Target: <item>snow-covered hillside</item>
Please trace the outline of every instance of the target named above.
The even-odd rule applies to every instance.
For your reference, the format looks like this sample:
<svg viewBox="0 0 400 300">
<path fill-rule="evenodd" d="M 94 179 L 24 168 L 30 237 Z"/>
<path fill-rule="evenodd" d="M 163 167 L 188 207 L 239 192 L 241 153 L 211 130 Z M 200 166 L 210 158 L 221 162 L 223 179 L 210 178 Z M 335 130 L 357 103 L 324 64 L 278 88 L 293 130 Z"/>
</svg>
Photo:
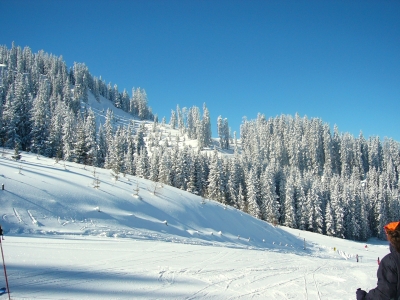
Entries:
<svg viewBox="0 0 400 300">
<path fill-rule="evenodd" d="M 89 90 L 88 95 L 88 99 L 87 103 L 81 102 L 81 111 L 91 109 L 96 117 L 96 125 L 98 129 L 100 125 L 105 125 L 107 111 L 109 110 L 113 113 L 114 119 L 114 127 L 121 126 L 127 127 L 130 124 L 134 123 L 135 129 L 137 130 L 140 124 L 144 124 L 149 133 L 152 131 L 153 121 L 145 120 L 141 120 L 129 113 L 115 107 L 111 101 L 99 95 L 99 101 L 96 100 L 94 95 Z M 178 144 L 181 146 L 186 145 L 196 149 L 198 147 L 198 143 L 196 139 L 188 139 L 186 135 L 182 136 L 178 129 L 172 129 L 169 124 L 162 125 L 159 122 L 158 126 L 158 130 L 160 133 L 161 143 L 164 143 L 166 138 L 170 137 L 172 142 L 176 144 L 176 136 L 180 137 Z M 212 138 L 212 146 L 203 148 L 202 152 L 211 152 L 214 148 L 218 150 L 221 155 L 229 155 L 233 154 L 233 146 L 229 149 L 221 149 L 219 146 L 218 138 Z M 240 151 L 240 139 L 237 139 L 238 150 Z M 166 118 L 170 118 L 167 115 Z"/>
<path fill-rule="evenodd" d="M 275 227 L 235 209 L 168 186 L 154 185 L 153 182 L 127 175 L 115 181 L 109 170 L 97 169 L 69 162 L 65 163 L 23 152 L 20 162 L 11 158 L 12 152 L 5 150 L 0 156 L 0 184 L 4 184 L 4 190 L 0 190 L 1 224 L 5 232 L 3 244 L 12 299 L 354 299 L 356 287 L 371 289 L 376 283 L 377 257 L 383 257 L 388 251 L 387 243 L 375 240 L 364 244 L 281 227 Z M 354 257 L 358 254 L 360 259 L 358 263 Z M 7 295 L 3 294 L 0 299 L 6 299 Z M 4 277 L 0 275 L 1 286 Z"/>
<path fill-rule="evenodd" d="M 119 177 L 117 181 L 111 176 L 110 170 L 89 167 L 73 163 L 54 160 L 23 152 L 20 162 L 12 160 L 11 151 L 3 154 L 0 160 L 0 177 L 5 188 L 0 195 L 2 207 L 2 221 L 5 232 L 15 234 L 20 233 L 94 235 L 99 236 L 140 238 L 196 244 L 222 244 L 241 248 L 246 247 L 290 250 L 303 247 L 302 241 L 282 230 L 235 209 L 175 188 L 128 175 Z"/>
</svg>

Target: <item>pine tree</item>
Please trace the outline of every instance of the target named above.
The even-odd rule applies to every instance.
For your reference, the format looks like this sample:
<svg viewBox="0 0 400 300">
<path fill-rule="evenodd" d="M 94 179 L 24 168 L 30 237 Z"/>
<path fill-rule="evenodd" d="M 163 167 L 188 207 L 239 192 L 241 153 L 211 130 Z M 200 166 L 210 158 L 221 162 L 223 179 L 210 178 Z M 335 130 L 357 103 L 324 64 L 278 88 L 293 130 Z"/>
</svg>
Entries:
<svg viewBox="0 0 400 300">
<path fill-rule="evenodd" d="M 54 157 L 58 160 L 63 158 L 63 132 L 64 114 L 68 109 L 61 100 L 59 101 L 52 115 L 50 122 L 49 130 L 49 134 L 47 138 L 47 144 L 46 155 L 49 157 Z"/>
<path fill-rule="evenodd" d="M 107 145 L 107 141 L 104 127 L 100 125 L 99 128 L 97 136 L 97 142 L 96 161 L 96 166 L 100 167 L 104 167 L 107 154 L 107 149 L 108 149 Z"/>
<path fill-rule="evenodd" d="M 19 108 L 15 105 L 15 98 L 14 85 L 11 85 L 7 93 L 6 100 L 4 105 L 3 116 L 3 140 L 4 138 L 3 145 L 9 148 L 13 148 L 16 143 L 20 144 L 20 137 L 17 131 L 17 127 L 20 122 L 19 114 L 17 110 Z"/>
<path fill-rule="evenodd" d="M 211 140 L 212 135 L 211 126 L 211 122 L 209 112 L 207 108 L 205 102 L 203 105 L 203 111 L 202 130 L 202 137 L 203 141 L 202 144 L 204 147 L 208 147 L 210 146 L 212 141 Z"/>
<path fill-rule="evenodd" d="M 64 157 L 62 158 L 66 161 L 70 161 L 74 158 L 73 154 L 74 148 L 75 138 L 76 122 L 72 111 L 68 110 L 67 110 L 65 114 L 63 128 L 62 127 L 63 135 L 62 139 L 63 143 L 63 151 Z"/>
<path fill-rule="evenodd" d="M 260 206 L 262 214 L 263 219 L 273 224 L 278 224 L 280 219 L 280 215 L 279 208 L 280 210 L 280 205 L 278 200 L 279 198 L 276 192 L 276 186 L 275 182 L 274 173 L 271 165 L 269 165 L 262 174 L 260 179 L 261 191 Z"/>
<path fill-rule="evenodd" d="M 36 98 L 33 103 L 32 116 L 32 143 L 31 147 L 33 152 L 40 154 L 45 154 L 46 146 L 45 142 L 50 130 L 50 111 L 49 102 L 50 92 L 48 83 L 45 81 L 41 81 L 38 94 Z"/>
<path fill-rule="evenodd" d="M 340 238 L 344 238 L 345 228 L 344 212 L 344 208 L 342 198 L 343 193 L 342 190 L 342 184 L 343 186 L 341 179 L 338 175 L 336 175 L 332 178 L 331 185 L 331 207 L 334 213 L 335 232 L 335 236 Z"/>
<path fill-rule="evenodd" d="M 262 215 L 259 204 L 260 200 L 260 185 L 256 172 L 252 169 L 251 168 L 247 175 L 246 180 L 247 193 L 248 211 L 249 214 L 261 220 L 262 216 Z"/>
<path fill-rule="evenodd" d="M 145 142 L 144 138 L 146 134 L 146 129 L 144 125 L 144 123 L 140 123 L 139 128 L 135 137 L 135 139 L 136 153 L 140 153 L 141 150 L 144 146 L 145 148 Z"/>
<path fill-rule="evenodd" d="M 333 210 L 332 209 L 331 204 L 332 203 L 328 202 L 326 207 L 325 218 L 325 231 L 328 236 L 336 236 L 335 227 Z"/>
<path fill-rule="evenodd" d="M 239 208 L 239 188 L 240 184 L 242 181 L 242 172 L 239 162 L 239 156 L 237 152 L 235 152 L 233 158 L 230 159 L 229 164 L 228 177 L 227 188 L 228 200 L 229 204 L 235 206 L 233 207 Z"/>
<path fill-rule="evenodd" d="M 306 196 L 303 186 L 301 182 L 297 182 L 296 191 L 296 196 L 297 200 L 296 215 L 297 219 L 298 229 L 302 230 L 306 230 L 307 222 L 308 222 L 307 217 L 308 215 L 306 203 L 307 203 Z"/>
<path fill-rule="evenodd" d="M 96 121 L 94 113 L 90 108 L 89 110 L 84 124 L 85 140 L 85 146 L 87 150 L 87 164 L 97 166 L 98 162 L 97 161 L 98 154 L 97 153 L 98 149 L 96 133 Z"/>
<path fill-rule="evenodd" d="M 294 176 L 291 172 L 287 176 L 285 184 L 284 199 L 283 204 L 284 208 L 283 213 L 284 213 L 283 218 L 283 225 L 292 228 L 297 228 L 296 218 L 295 203 L 295 189 Z"/>
<path fill-rule="evenodd" d="M 208 179 L 208 196 L 212 199 L 221 202 L 224 200 L 223 171 L 221 159 L 218 157 L 218 153 L 215 149 L 213 152 L 211 165 L 210 166 L 210 171 Z"/>
<path fill-rule="evenodd" d="M 320 183 L 318 179 L 315 179 L 312 184 L 309 194 L 311 200 L 312 206 L 311 205 L 312 213 L 312 217 L 310 217 L 310 224 L 309 224 L 313 232 L 323 234 L 324 220 L 322 212 L 322 206 L 321 208 L 322 203 L 321 194 L 319 187 L 320 187 Z"/>
<path fill-rule="evenodd" d="M 142 147 L 138 157 L 138 162 L 136 166 L 136 174 L 137 176 L 148 180 L 150 173 L 149 159 L 147 149 L 146 147 Z"/>
<path fill-rule="evenodd" d="M 172 166 L 170 153 L 168 150 L 164 150 L 162 153 L 159 170 L 159 182 L 161 182 L 168 185 L 172 185 L 171 172 L 170 174 Z"/>
<path fill-rule="evenodd" d="M 183 109 L 181 111 L 179 105 L 177 105 L 177 121 L 178 129 L 181 135 L 183 135 L 185 132 L 185 126 L 184 122 Z"/>
<path fill-rule="evenodd" d="M 108 161 L 108 168 L 112 170 L 113 175 L 117 180 L 118 174 L 125 172 L 123 163 L 124 161 L 125 144 L 124 135 L 124 131 L 122 127 L 118 127 L 118 128 L 112 141 L 111 146 L 108 153 L 109 157 L 107 161 Z"/>
<path fill-rule="evenodd" d="M 32 95 L 30 94 L 28 77 L 21 73 L 17 73 L 15 84 L 15 93 L 11 99 L 9 99 L 10 103 L 6 107 L 7 111 L 6 115 L 10 118 L 9 121 L 8 135 L 9 145 L 14 145 L 16 142 L 20 144 L 21 150 L 25 151 L 29 150 L 30 144 L 32 123 L 31 119 Z"/>
<path fill-rule="evenodd" d="M 170 125 L 171 129 L 176 129 L 177 122 L 176 115 L 175 111 L 173 110 L 171 110 L 171 114 Z"/>
<path fill-rule="evenodd" d="M 124 162 L 126 173 L 131 175 L 135 175 L 136 171 L 134 163 L 134 155 L 136 147 L 135 146 L 134 141 L 132 137 L 131 130 L 132 129 L 128 128 L 128 132 L 126 150 L 124 158 Z"/>
<path fill-rule="evenodd" d="M 76 139 L 74 145 L 73 157 L 75 162 L 85 165 L 87 165 L 88 161 L 88 151 L 86 143 L 84 124 L 83 120 L 79 120 L 76 127 Z"/>
<path fill-rule="evenodd" d="M 154 182 L 158 182 L 159 180 L 159 167 L 160 157 L 158 149 L 156 149 L 152 152 L 150 162 L 149 180 L 153 181 Z"/>
</svg>

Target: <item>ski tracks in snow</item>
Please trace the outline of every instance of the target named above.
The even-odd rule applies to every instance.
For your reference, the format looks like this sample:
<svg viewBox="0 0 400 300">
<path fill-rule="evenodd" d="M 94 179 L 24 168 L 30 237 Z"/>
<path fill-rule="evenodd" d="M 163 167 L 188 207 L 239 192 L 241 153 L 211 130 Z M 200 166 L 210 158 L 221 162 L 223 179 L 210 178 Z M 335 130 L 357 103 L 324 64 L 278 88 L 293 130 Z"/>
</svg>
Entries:
<svg viewBox="0 0 400 300">
<path fill-rule="evenodd" d="M 19 223 L 24 223 L 26 226 L 27 224 L 21 216 L 21 215 L 16 208 L 13 208 L 14 215 Z M 29 217 L 31 220 L 32 224 L 37 225 L 39 225 L 39 223 L 30 210 L 27 210 L 27 213 Z M 6 219 L 6 214 L 5 216 L 4 214 L 3 219 L 6 221 L 8 220 L 4 219 L 5 217 Z"/>
<path fill-rule="evenodd" d="M 8 222 L 8 218 L 7 214 L 3 214 L 2 219 L 6 222 Z"/>
<path fill-rule="evenodd" d="M 170 268 L 162 268 L 159 272 L 159 274 L 158 281 L 162 283 L 162 285 L 171 285 L 174 283 L 175 279 L 175 272 L 172 272 L 168 269 Z"/>
<path fill-rule="evenodd" d="M 38 225 L 38 222 L 35 218 L 30 211 L 31 210 L 27 210 L 27 212 L 32 222 L 33 223 L 31 224 Z"/>
<path fill-rule="evenodd" d="M 21 217 L 17 210 L 14 208 L 13 207 L 14 214 L 18 221 L 18 223 L 22 223 L 23 222 Z"/>
</svg>

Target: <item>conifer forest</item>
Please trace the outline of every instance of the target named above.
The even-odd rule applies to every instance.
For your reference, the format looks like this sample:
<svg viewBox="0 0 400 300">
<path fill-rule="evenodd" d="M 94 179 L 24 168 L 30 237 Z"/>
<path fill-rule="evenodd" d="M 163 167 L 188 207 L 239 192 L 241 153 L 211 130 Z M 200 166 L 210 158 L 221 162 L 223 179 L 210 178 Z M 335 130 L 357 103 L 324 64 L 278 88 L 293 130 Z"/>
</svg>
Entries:
<svg viewBox="0 0 400 300">
<path fill-rule="evenodd" d="M 0 147 L 15 150 L 14 159 L 20 159 L 19 151 L 27 151 L 62 161 L 74 161 L 84 165 L 109 169 L 113 178 L 129 174 L 174 187 L 235 207 L 255 217 L 279 226 L 285 226 L 341 238 L 364 241 L 371 237 L 384 238 L 383 226 L 388 222 L 400 219 L 399 186 L 400 148 L 398 142 L 388 138 L 354 136 L 344 133 L 317 118 L 284 115 L 268 118 L 261 114 L 254 120 L 243 120 L 240 130 L 240 140 L 230 134 L 228 120 L 220 116 L 216 121 L 218 138 L 212 138 L 210 115 L 207 106 L 173 109 L 169 120 L 159 119 L 149 106 L 145 89 L 133 88 L 130 96 L 126 90 L 119 92 L 118 87 L 92 75 L 85 63 L 75 63 L 69 68 L 62 59 L 42 51 L 33 54 L 29 47 L 22 48 L 13 44 L 11 49 L 0 45 Z M 104 124 L 99 123 L 93 110 L 87 105 L 90 94 L 98 101 L 110 101 L 115 107 L 133 115 L 128 126 L 117 123 L 111 110 L 106 111 Z M 196 141 L 195 146 L 187 141 Z"/>
</svg>

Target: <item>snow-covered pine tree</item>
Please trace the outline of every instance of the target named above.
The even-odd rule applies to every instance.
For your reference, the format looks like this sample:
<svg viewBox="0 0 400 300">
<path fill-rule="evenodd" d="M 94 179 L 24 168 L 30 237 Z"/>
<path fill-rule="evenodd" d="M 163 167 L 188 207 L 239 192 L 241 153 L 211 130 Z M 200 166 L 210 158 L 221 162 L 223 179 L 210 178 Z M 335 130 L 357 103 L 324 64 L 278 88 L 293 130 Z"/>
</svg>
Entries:
<svg viewBox="0 0 400 300">
<path fill-rule="evenodd" d="M 345 228 L 344 212 L 343 199 L 342 201 L 343 193 L 343 184 L 340 176 L 336 174 L 332 177 L 331 184 L 331 207 L 333 212 L 335 228 L 334 227 L 335 236 L 340 238 L 344 238 Z"/>
<path fill-rule="evenodd" d="M 212 139 L 211 122 L 210 115 L 205 103 L 203 105 L 203 111 L 202 130 L 202 135 L 203 141 L 202 145 L 205 147 L 209 147 L 211 145 Z"/>
<path fill-rule="evenodd" d="M 47 146 L 45 155 L 49 157 L 55 157 L 57 161 L 63 158 L 63 132 L 64 114 L 68 109 L 63 101 L 58 101 L 54 112 L 51 117 L 49 129 L 49 134 L 46 142 Z"/>
<path fill-rule="evenodd" d="M 29 150 L 31 139 L 31 135 L 32 123 L 31 119 L 32 107 L 32 96 L 30 90 L 29 76 L 25 74 L 21 73 L 17 73 L 15 83 L 15 95 L 13 100 L 12 107 L 14 119 L 13 124 L 16 136 L 18 136 L 21 149 L 23 151 Z"/>
<path fill-rule="evenodd" d="M 133 134 L 132 133 L 132 128 L 129 124 L 127 131 L 127 136 L 125 137 L 126 141 L 126 150 L 124 154 L 124 164 L 126 173 L 131 175 L 135 175 L 136 173 L 136 169 L 134 163 L 134 155 L 136 147 L 135 147 Z"/>
<path fill-rule="evenodd" d="M 237 152 L 235 150 L 234 156 L 229 161 L 229 166 L 227 174 L 228 174 L 227 190 L 228 198 L 228 203 L 233 206 L 237 208 L 239 208 L 239 187 L 243 180 L 242 170 L 240 165 L 239 156 Z"/>
<path fill-rule="evenodd" d="M 168 185 L 172 185 L 172 181 L 170 171 L 171 173 L 172 164 L 171 160 L 170 151 L 167 149 L 163 149 L 161 156 L 161 158 L 159 168 L 159 182 L 161 182 Z"/>
<path fill-rule="evenodd" d="M 159 150 L 156 148 L 151 154 L 150 163 L 149 180 L 153 181 L 154 182 L 158 182 L 159 180 L 159 171 L 160 155 Z"/>
<path fill-rule="evenodd" d="M 260 199 L 260 183 L 256 173 L 253 169 L 251 169 L 247 172 L 246 179 L 247 195 L 248 209 L 248 213 L 253 216 L 259 219 L 263 218 L 262 217 L 262 213 L 259 205 Z"/>
<path fill-rule="evenodd" d="M 176 113 L 174 110 L 171 110 L 171 115 L 170 122 L 169 124 L 171 129 L 176 129 L 177 122 Z"/>
<path fill-rule="evenodd" d="M 208 178 L 208 186 L 207 190 L 209 198 L 220 202 L 223 202 L 224 198 L 223 189 L 223 171 L 222 162 L 218 155 L 218 153 L 216 149 L 213 150 L 211 165 L 210 163 L 210 172 Z"/>
<path fill-rule="evenodd" d="M 273 224 L 278 224 L 280 219 L 280 205 L 278 200 L 279 198 L 276 192 L 276 187 L 274 175 L 273 166 L 268 165 L 262 173 L 260 180 L 260 199 L 259 197 L 260 209 L 262 214 L 262 218 L 267 221 Z"/>
<path fill-rule="evenodd" d="M 75 158 L 74 157 L 74 149 L 76 126 L 76 121 L 72 111 L 68 109 L 65 113 L 64 121 L 62 130 L 63 134 L 62 138 L 63 144 L 63 159 L 66 161 L 70 161 Z"/>
<path fill-rule="evenodd" d="M 150 174 L 150 166 L 148 153 L 146 147 L 142 147 L 138 157 L 138 162 L 136 166 L 136 176 L 140 177 L 141 178 L 148 179 Z"/>
<path fill-rule="evenodd" d="M 91 108 L 89 108 L 84 124 L 85 137 L 85 141 L 87 152 L 87 164 L 97 166 L 97 148 L 96 125 L 96 121 L 94 113 Z"/>
<path fill-rule="evenodd" d="M 297 228 L 296 218 L 295 201 L 295 184 L 294 173 L 295 172 L 290 169 L 286 169 L 285 184 L 284 188 L 283 213 L 283 225 L 287 227 L 293 228 Z"/>
<path fill-rule="evenodd" d="M 86 166 L 88 163 L 88 151 L 86 143 L 86 138 L 85 133 L 84 122 L 82 119 L 78 119 L 77 124 L 75 130 L 76 137 L 75 142 L 73 148 L 73 153 L 74 161 L 80 164 L 82 164 Z"/>
<path fill-rule="evenodd" d="M 40 81 L 39 91 L 37 97 L 33 100 L 32 119 L 32 129 L 31 133 L 32 137 L 32 144 L 31 146 L 32 152 L 37 153 L 42 155 L 45 154 L 46 146 L 46 139 L 49 133 L 50 127 L 50 110 L 49 103 L 50 93 L 49 84 L 44 80 Z"/>
<path fill-rule="evenodd" d="M 331 236 L 336 236 L 335 227 L 336 227 L 334 221 L 334 216 L 330 201 L 328 201 L 327 204 L 325 214 L 325 229 L 326 235 Z"/>
</svg>

